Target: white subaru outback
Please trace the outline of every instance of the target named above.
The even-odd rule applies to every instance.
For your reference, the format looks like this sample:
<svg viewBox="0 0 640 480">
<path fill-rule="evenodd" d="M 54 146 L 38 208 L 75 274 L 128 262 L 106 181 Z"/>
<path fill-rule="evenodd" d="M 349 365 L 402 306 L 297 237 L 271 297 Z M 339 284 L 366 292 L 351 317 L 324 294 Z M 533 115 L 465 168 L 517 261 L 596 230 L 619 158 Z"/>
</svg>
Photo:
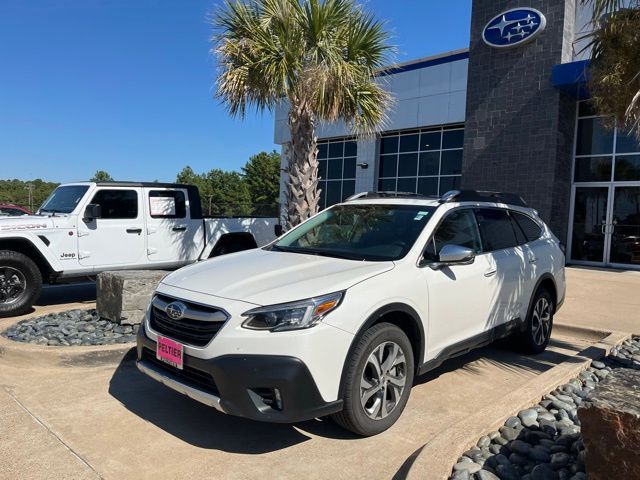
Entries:
<svg viewBox="0 0 640 480">
<path fill-rule="evenodd" d="M 451 191 L 439 199 L 384 192 L 361 194 L 323 211 L 265 247 L 223 256 L 186 267 L 167 275 L 158 287 L 137 340 L 138 369 L 169 387 L 228 414 L 272 422 L 295 422 L 331 414 L 338 424 L 361 435 L 375 435 L 394 425 L 407 403 L 414 377 L 437 367 L 447 359 L 510 335 L 525 352 L 540 353 L 549 344 L 554 315 L 565 297 L 564 253 L 559 241 L 531 208 L 517 195 L 470 191 Z"/>
</svg>

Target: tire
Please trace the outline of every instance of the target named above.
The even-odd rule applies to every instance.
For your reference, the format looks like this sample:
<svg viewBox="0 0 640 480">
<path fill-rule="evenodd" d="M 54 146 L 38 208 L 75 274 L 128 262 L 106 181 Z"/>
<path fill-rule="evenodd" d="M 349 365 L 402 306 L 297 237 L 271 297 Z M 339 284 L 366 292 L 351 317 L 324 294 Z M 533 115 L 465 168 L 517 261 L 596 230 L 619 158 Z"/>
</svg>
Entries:
<svg viewBox="0 0 640 480">
<path fill-rule="evenodd" d="M 39 297 L 42 285 L 42 276 L 40 271 L 36 264 L 28 257 L 18 252 L 6 250 L 0 250 L 0 318 L 20 315 L 29 311 L 36 300 Z"/>
<path fill-rule="evenodd" d="M 553 319 L 555 307 L 553 299 L 549 291 L 544 288 L 539 288 L 534 295 L 527 316 L 525 324 L 525 330 L 519 334 L 517 339 L 520 350 L 526 353 L 535 354 L 543 352 L 549 344 L 553 326 Z"/>
<path fill-rule="evenodd" d="M 333 420 L 342 427 L 359 435 L 366 436 L 376 435 L 390 428 L 399 418 L 407 403 L 414 377 L 414 362 L 412 346 L 406 334 L 399 328 L 389 323 L 379 323 L 366 331 L 347 360 L 346 368 L 342 386 L 344 407 L 342 411 L 332 415 Z M 376 375 L 374 364 L 384 367 L 385 362 L 391 359 L 394 352 L 396 352 L 396 359 L 384 375 Z M 369 389 L 374 392 L 363 404 L 361 394 L 366 385 L 370 385 Z M 389 378 L 396 378 L 403 386 L 390 382 Z M 387 406 L 386 416 L 383 413 L 383 405 Z M 389 411 L 389 401 L 393 407 Z M 401 361 L 403 354 L 404 362 Z"/>
</svg>

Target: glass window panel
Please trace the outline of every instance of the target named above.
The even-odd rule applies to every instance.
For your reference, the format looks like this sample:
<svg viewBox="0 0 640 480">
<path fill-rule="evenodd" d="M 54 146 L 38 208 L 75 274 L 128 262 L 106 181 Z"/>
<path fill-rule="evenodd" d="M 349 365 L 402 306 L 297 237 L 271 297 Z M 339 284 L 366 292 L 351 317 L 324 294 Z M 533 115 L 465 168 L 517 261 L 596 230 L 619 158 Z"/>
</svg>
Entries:
<svg viewBox="0 0 640 480">
<path fill-rule="evenodd" d="M 591 181 L 611 181 L 612 163 L 612 157 L 588 157 L 586 158 L 575 158 L 574 179 L 576 182 Z"/>
<path fill-rule="evenodd" d="M 134 190 L 99 190 L 94 196 L 90 203 L 101 205 L 101 219 L 133 219 L 138 217 L 138 193 Z"/>
<path fill-rule="evenodd" d="M 329 144 L 329 158 L 335 158 L 342 157 L 343 155 L 344 146 L 344 142 L 333 142 Z"/>
<path fill-rule="evenodd" d="M 413 134 L 411 135 L 404 135 L 400 137 L 400 152 L 415 152 L 419 150 L 419 134 Z"/>
<path fill-rule="evenodd" d="M 416 193 L 416 178 L 399 178 L 397 185 L 397 191 L 403 192 L 407 192 Z"/>
<path fill-rule="evenodd" d="M 463 146 L 464 134 L 464 130 L 453 130 L 451 131 L 444 131 L 442 141 L 442 149 L 460 148 L 464 147 Z"/>
<path fill-rule="evenodd" d="M 342 157 L 338 159 L 332 159 L 328 160 L 328 168 L 327 179 L 342 179 L 342 166 L 343 162 Z"/>
<path fill-rule="evenodd" d="M 381 140 L 381 146 L 380 150 L 381 154 L 398 153 L 398 144 L 399 140 L 398 136 L 390 136 L 388 137 L 383 137 Z"/>
<path fill-rule="evenodd" d="M 357 156 L 357 142 L 355 141 L 346 141 L 345 143 L 344 152 L 344 156 Z"/>
<path fill-rule="evenodd" d="M 640 143 L 637 138 L 634 134 L 630 134 L 618 131 L 616 137 L 616 153 L 640 153 Z"/>
<path fill-rule="evenodd" d="M 319 160 L 318 165 L 318 176 L 323 179 L 326 178 L 327 172 L 327 160 Z"/>
<path fill-rule="evenodd" d="M 579 103 L 578 112 L 579 116 L 583 117 L 584 116 L 592 116 L 596 114 L 591 102 L 589 101 L 583 101 Z"/>
<path fill-rule="evenodd" d="M 396 180 L 397 179 L 394 178 L 390 179 L 380 179 L 379 182 L 379 190 L 382 191 L 395 191 L 396 189 Z"/>
<path fill-rule="evenodd" d="M 380 177 L 395 177 L 397 174 L 397 155 L 387 155 L 380 157 Z"/>
<path fill-rule="evenodd" d="M 527 241 L 530 242 L 536 240 L 542 236 L 543 232 L 542 228 L 532 219 L 528 216 L 524 214 L 512 211 L 511 214 L 512 218 L 514 218 L 526 237 Z"/>
<path fill-rule="evenodd" d="M 605 128 L 601 118 L 589 118 L 587 119 L 579 119 L 578 124 L 576 154 L 580 155 L 603 154 L 612 153 L 613 149 L 613 132 Z"/>
<path fill-rule="evenodd" d="M 431 178 L 418 178 L 418 184 L 417 193 L 424 195 L 438 195 L 438 177 L 433 177 Z"/>
<path fill-rule="evenodd" d="M 513 247 L 517 245 L 517 241 L 513 227 L 506 210 L 498 209 L 477 209 L 476 216 L 480 229 L 483 246 L 483 251 L 487 252 L 509 248 Z"/>
<path fill-rule="evenodd" d="M 343 200 L 347 198 L 355 193 L 355 180 L 347 180 L 343 182 L 342 191 L 342 198 Z"/>
<path fill-rule="evenodd" d="M 328 150 L 328 144 L 326 143 L 322 143 L 318 144 L 318 158 L 321 159 L 327 158 Z"/>
<path fill-rule="evenodd" d="M 341 200 L 341 187 L 342 181 L 327 181 L 327 192 L 326 197 L 327 207 L 340 202 Z"/>
<path fill-rule="evenodd" d="M 438 227 L 431 241 L 427 247 L 425 253 L 426 258 L 433 261 L 438 260 L 438 255 L 444 245 L 457 245 L 471 249 L 477 253 L 481 252 L 481 244 L 479 231 L 473 211 L 468 209 L 454 211 L 447 216 Z"/>
<path fill-rule="evenodd" d="M 447 192 L 451 190 L 460 189 L 460 176 L 453 176 L 451 177 L 440 177 L 439 194 L 440 196 Z"/>
<path fill-rule="evenodd" d="M 345 158 L 344 161 L 344 169 L 343 178 L 348 179 L 355 178 L 356 176 L 356 159 L 357 158 L 354 157 L 350 158 Z"/>
<path fill-rule="evenodd" d="M 418 153 L 410 153 L 408 154 L 400 154 L 399 156 L 398 177 L 409 176 L 416 176 L 418 168 Z"/>
<path fill-rule="evenodd" d="M 640 180 L 640 156 L 633 155 L 629 156 L 616 156 L 615 173 L 615 181 L 636 181 Z"/>
<path fill-rule="evenodd" d="M 150 216 L 153 218 L 186 218 L 186 207 L 185 196 L 182 191 L 166 190 L 159 191 L 157 190 L 149 191 L 150 211 Z M 164 207 L 155 212 L 151 207 L 151 198 L 164 198 L 168 199 L 164 205 Z"/>
<path fill-rule="evenodd" d="M 418 175 L 423 176 L 439 175 L 440 151 L 434 151 L 432 152 L 420 152 L 419 171 Z"/>
<path fill-rule="evenodd" d="M 462 168 L 462 158 L 463 150 L 453 150 L 451 151 L 442 151 L 441 171 L 440 172 L 441 175 L 457 174 L 461 174 Z"/>
<path fill-rule="evenodd" d="M 441 145 L 441 131 L 435 132 L 426 132 L 421 134 L 420 145 L 420 151 L 429 150 L 439 150 Z"/>
</svg>

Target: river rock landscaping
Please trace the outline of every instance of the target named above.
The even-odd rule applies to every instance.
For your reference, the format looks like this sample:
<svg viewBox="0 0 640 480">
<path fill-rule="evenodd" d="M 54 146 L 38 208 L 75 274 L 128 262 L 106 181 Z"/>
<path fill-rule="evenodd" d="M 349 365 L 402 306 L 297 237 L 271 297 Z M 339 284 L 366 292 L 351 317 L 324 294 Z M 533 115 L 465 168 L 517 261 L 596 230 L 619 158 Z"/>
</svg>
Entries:
<svg viewBox="0 0 640 480">
<path fill-rule="evenodd" d="M 593 361 L 590 366 L 577 377 L 548 394 L 537 404 L 507 419 L 500 429 L 480 438 L 475 446 L 462 454 L 453 468 L 450 480 L 586 480 L 585 465 L 585 453 L 577 410 L 585 402 L 598 383 L 609 375 L 612 370 L 618 368 L 629 368 L 640 370 L 640 336 L 634 336 L 612 349 L 609 356 L 600 361 Z"/>
<path fill-rule="evenodd" d="M 72 310 L 64 312 L 51 314 L 21 321 L 6 330 L 2 335 L 12 340 L 25 343 L 54 346 L 91 345 L 98 345 L 121 344 L 135 342 L 139 325 L 121 325 L 106 319 L 100 318 L 95 309 L 90 310 Z"/>
</svg>

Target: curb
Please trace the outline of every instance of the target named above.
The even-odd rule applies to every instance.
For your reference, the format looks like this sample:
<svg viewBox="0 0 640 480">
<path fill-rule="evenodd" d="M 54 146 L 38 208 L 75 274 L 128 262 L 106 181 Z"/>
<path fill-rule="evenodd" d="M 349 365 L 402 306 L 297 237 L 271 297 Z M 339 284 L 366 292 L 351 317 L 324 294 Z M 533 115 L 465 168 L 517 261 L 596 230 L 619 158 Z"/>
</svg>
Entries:
<svg viewBox="0 0 640 480">
<path fill-rule="evenodd" d="M 96 307 L 92 305 L 79 306 L 75 305 L 66 305 L 44 312 L 34 312 L 28 315 L 0 320 L 0 359 L 4 365 L 10 364 L 17 367 L 31 368 L 35 366 L 44 366 L 51 367 L 60 366 L 93 367 L 97 365 L 118 362 L 123 358 L 126 353 L 134 347 L 135 343 L 90 346 L 46 346 L 19 342 L 11 340 L 1 334 L 9 327 L 21 321 L 43 316 L 52 313 L 58 313 L 70 310 L 88 310 Z"/>
<path fill-rule="evenodd" d="M 581 351 L 569 359 L 562 362 L 537 376 L 519 388 L 508 393 L 499 401 L 488 405 L 436 435 L 409 458 L 393 479 L 417 480 L 446 479 L 450 477 L 452 467 L 461 453 L 475 444 L 478 438 L 499 428 L 507 418 L 539 401 L 542 396 L 561 384 L 565 383 L 576 376 L 590 365 L 591 361 L 606 356 L 613 347 L 629 337 L 628 333 L 615 331 L 606 332 L 568 324 L 558 324 L 553 327 L 560 327 L 555 331 L 574 332 L 582 336 L 595 336 L 600 340 Z"/>
</svg>

